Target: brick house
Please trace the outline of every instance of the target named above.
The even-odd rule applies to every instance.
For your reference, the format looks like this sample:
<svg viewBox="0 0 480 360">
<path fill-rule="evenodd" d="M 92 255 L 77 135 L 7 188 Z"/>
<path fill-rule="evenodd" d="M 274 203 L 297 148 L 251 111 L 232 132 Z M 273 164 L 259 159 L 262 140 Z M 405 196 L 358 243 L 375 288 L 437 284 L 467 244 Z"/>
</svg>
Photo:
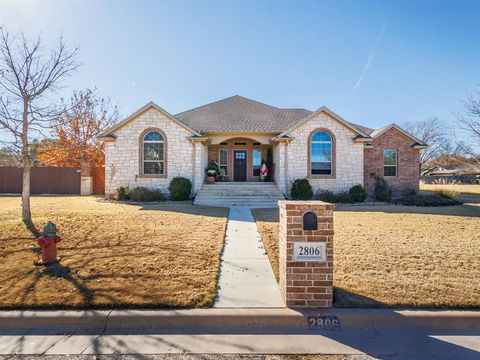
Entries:
<svg viewBox="0 0 480 360">
<path fill-rule="evenodd" d="M 156 187 L 166 190 L 172 177 L 183 176 L 192 180 L 194 196 L 205 186 L 207 164 L 215 160 L 226 171 L 225 183 L 258 183 L 261 164 L 267 162 L 276 190 L 288 197 L 291 182 L 298 178 L 308 178 L 314 189 L 323 189 L 338 192 L 357 184 L 363 184 L 369 191 L 373 191 L 373 176 L 383 176 L 394 189 L 418 188 L 419 174 L 419 152 L 427 146 L 394 124 L 376 130 L 348 122 L 324 106 L 314 111 L 302 109 L 282 109 L 239 96 L 234 96 L 173 115 L 153 103 L 149 103 L 108 131 L 101 138 L 106 144 L 105 186 L 107 195 L 111 194 L 120 186 L 134 187 L 139 186 Z"/>
</svg>

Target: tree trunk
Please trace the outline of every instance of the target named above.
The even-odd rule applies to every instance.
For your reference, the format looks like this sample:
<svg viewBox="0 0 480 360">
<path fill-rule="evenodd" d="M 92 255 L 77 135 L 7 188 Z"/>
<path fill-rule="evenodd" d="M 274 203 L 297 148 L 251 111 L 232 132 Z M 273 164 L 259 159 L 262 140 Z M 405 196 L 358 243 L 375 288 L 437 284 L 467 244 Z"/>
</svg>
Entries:
<svg viewBox="0 0 480 360">
<path fill-rule="evenodd" d="M 28 99 L 24 99 L 23 121 L 22 132 L 21 141 L 22 139 L 22 159 L 23 171 L 22 194 L 22 219 L 24 223 L 27 228 L 35 237 L 39 237 L 40 233 L 33 223 L 31 216 L 30 203 L 30 180 L 31 162 L 29 150 L 28 137 Z"/>
</svg>

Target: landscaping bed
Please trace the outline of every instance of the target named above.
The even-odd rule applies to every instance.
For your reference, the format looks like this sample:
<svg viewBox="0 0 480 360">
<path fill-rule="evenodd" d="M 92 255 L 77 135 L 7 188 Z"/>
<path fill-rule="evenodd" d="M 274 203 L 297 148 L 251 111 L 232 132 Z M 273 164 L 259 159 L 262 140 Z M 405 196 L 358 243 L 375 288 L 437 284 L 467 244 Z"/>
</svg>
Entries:
<svg viewBox="0 0 480 360">
<path fill-rule="evenodd" d="M 21 221 L 20 197 L 0 197 L 0 308 L 60 308 L 203 307 L 211 305 L 215 297 L 217 277 L 226 223 L 227 209 L 170 203 L 141 204 L 103 203 L 99 197 L 39 196 L 32 198 L 32 213 L 35 224 L 39 226 L 49 220 L 56 223 L 63 240 L 59 245 L 60 264 L 47 267 L 37 267 L 32 264 L 39 256 L 38 245 Z"/>
<path fill-rule="evenodd" d="M 480 238 L 480 199 L 476 204 L 470 203 L 460 206 L 436 207 L 421 207 L 390 205 L 360 206 L 338 206 L 334 214 L 335 233 L 334 246 L 334 306 L 339 307 L 405 307 L 428 308 L 476 308 L 480 307 Z M 254 216 L 277 279 L 278 279 L 278 209 L 254 209 Z"/>
</svg>

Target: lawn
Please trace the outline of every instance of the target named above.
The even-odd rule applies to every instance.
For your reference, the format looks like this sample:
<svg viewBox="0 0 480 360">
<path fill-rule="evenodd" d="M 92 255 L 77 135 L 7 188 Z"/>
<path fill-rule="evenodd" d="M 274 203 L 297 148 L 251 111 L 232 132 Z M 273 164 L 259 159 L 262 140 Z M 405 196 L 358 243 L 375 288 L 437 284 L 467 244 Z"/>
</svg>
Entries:
<svg viewBox="0 0 480 360">
<path fill-rule="evenodd" d="M 465 194 L 469 194 L 480 195 L 480 185 L 474 185 L 452 184 L 427 184 L 420 182 L 420 190 L 427 191 L 435 191 L 441 189 L 447 189 L 455 191 L 461 193 Z"/>
<path fill-rule="evenodd" d="M 104 202 L 98 197 L 44 197 L 32 197 L 32 213 L 34 221 L 38 227 L 48 220 L 55 222 L 63 239 L 59 246 L 60 264 L 47 267 L 37 267 L 32 264 L 39 256 L 37 243 L 21 224 L 20 197 L 0 197 L 0 308 L 16 308 L 159 307 L 203 307 L 211 305 L 215 296 L 218 270 L 226 223 L 227 209 L 180 204 L 133 205 Z"/>
<path fill-rule="evenodd" d="M 375 206 L 339 206 L 334 214 L 335 235 L 334 242 L 334 277 L 335 295 L 334 304 L 338 307 L 372 307 L 467 308 L 480 307 L 480 213 L 480 201 L 477 195 L 477 204 L 467 204 L 460 206 L 433 208 L 424 208 L 389 205 Z M 254 213 L 260 233 L 275 273 L 278 279 L 278 211 L 274 209 L 255 209 Z"/>
</svg>

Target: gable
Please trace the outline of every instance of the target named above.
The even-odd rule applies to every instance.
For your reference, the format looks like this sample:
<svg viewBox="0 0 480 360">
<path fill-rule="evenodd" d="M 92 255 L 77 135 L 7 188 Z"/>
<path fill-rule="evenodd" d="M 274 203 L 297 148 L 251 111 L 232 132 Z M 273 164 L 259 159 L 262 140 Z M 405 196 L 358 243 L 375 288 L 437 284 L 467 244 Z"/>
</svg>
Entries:
<svg viewBox="0 0 480 360">
<path fill-rule="evenodd" d="M 291 133 L 296 129 L 309 122 L 314 120 L 320 115 L 326 115 L 330 118 L 342 125 L 344 127 L 348 129 L 356 136 L 360 139 L 371 140 L 370 136 L 362 130 L 353 125 L 342 118 L 326 107 L 323 106 L 305 118 L 295 124 L 279 135 L 279 137 L 283 137 L 287 136 Z"/>
<path fill-rule="evenodd" d="M 201 134 L 196 131 L 192 129 L 169 113 L 165 110 L 154 103 L 150 102 L 122 121 L 98 137 L 103 140 L 111 140 L 116 138 L 116 133 L 118 133 L 121 129 L 140 118 L 146 114 L 150 111 L 154 111 L 158 112 L 167 119 L 188 131 L 191 135 L 196 136 L 201 136 Z"/>
</svg>

